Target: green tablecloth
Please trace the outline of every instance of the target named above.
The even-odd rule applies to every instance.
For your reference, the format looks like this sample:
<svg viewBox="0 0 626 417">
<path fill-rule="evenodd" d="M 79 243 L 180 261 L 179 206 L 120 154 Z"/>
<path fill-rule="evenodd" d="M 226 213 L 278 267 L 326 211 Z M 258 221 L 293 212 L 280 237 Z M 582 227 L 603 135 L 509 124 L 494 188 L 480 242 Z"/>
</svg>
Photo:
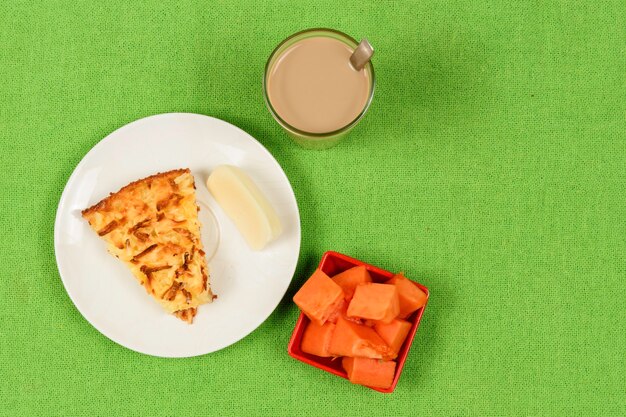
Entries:
<svg viewBox="0 0 626 417">
<path fill-rule="evenodd" d="M 626 4 L 622 1 L 420 1 L 210 2 L 58 1 L 36 2 L 11 0 L 0 3 L 0 230 L 0 415 L 116 416 L 233 415 L 341 415 L 626 416 L 626 175 Z M 250 336 L 230 347 L 208 356 L 178 360 L 153 358 L 127 350 L 104 337 L 83 319 L 67 296 L 56 269 L 53 247 L 53 223 L 60 194 L 74 167 L 92 146 L 113 130 L 135 119 L 163 112 L 195 112 L 225 119 L 257 137 L 278 159 L 293 184 L 301 211 L 303 240 L 299 264 L 290 291 L 273 315 Z M 431 299 L 395 394 L 385 395 L 353 385 L 289 358 L 285 348 L 298 313 L 290 298 L 327 249 L 340 251 L 388 269 L 402 270 L 431 289 Z M 304 151 L 290 144 L 263 105 L 261 81 L 265 60 L 277 42 L 297 30 L 319 26 L 337 28 L 357 37 L 367 36 L 376 49 L 377 91 L 369 114 L 345 142 L 330 151 Z"/>
</svg>

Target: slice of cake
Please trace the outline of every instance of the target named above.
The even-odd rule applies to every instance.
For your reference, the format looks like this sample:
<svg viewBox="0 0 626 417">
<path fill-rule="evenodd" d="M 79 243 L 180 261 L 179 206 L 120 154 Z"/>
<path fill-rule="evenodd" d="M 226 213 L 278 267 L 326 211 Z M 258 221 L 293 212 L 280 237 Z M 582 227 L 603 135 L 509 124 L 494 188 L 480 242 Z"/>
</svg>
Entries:
<svg viewBox="0 0 626 417">
<path fill-rule="evenodd" d="M 89 208 L 82 211 L 83 216 L 102 239 L 107 242 L 109 252 L 124 262 L 142 286 L 168 312 L 191 324 L 199 305 L 211 302 L 215 297 L 211 291 L 207 266 L 200 235 L 200 226 L 196 201 L 194 179 L 189 169 L 180 169 L 154 175 L 131 183 Z"/>
</svg>

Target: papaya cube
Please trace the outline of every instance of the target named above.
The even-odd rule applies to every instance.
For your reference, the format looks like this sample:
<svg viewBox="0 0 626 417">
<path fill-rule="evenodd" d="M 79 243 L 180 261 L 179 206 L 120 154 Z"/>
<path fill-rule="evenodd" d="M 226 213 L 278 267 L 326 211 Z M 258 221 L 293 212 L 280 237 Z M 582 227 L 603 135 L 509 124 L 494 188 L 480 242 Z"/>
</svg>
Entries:
<svg viewBox="0 0 626 417">
<path fill-rule="evenodd" d="M 382 361 L 377 359 L 344 357 L 341 364 L 348 374 L 348 379 L 355 384 L 359 384 L 371 387 L 384 388 L 389 388 L 392 384 L 396 366 L 396 361 Z"/>
<path fill-rule="evenodd" d="M 387 323 L 391 322 L 400 312 L 398 292 L 394 285 L 373 283 L 358 286 L 350 303 L 347 312 L 348 316 L 380 321 Z"/>
<path fill-rule="evenodd" d="M 351 301 L 356 287 L 362 284 L 371 283 L 372 279 L 365 266 L 356 266 L 336 275 L 331 279 L 341 287 L 347 301 Z"/>
<path fill-rule="evenodd" d="M 328 351 L 333 356 L 341 356 L 364 357 L 381 359 L 382 358 L 387 359 L 391 357 L 391 352 L 389 348 L 382 338 L 371 328 L 350 321 L 340 316 L 337 321 L 335 329 L 332 336 Z"/>
<path fill-rule="evenodd" d="M 386 324 L 378 321 L 374 326 L 374 329 L 377 333 L 386 343 L 390 347 L 392 354 L 392 358 L 396 358 L 402 345 L 404 342 L 411 328 L 411 323 L 407 321 L 399 319 L 395 319 L 390 323 Z"/>
<path fill-rule="evenodd" d="M 336 325 L 332 323 L 326 323 L 321 326 L 315 322 L 311 321 L 306 328 L 303 335 L 301 345 L 301 350 L 304 352 L 322 357 L 328 357 L 332 356 L 328 351 L 333 332 L 334 332 Z"/>
<path fill-rule="evenodd" d="M 307 317 L 321 326 L 334 314 L 339 310 L 344 302 L 344 295 L 341 287 L 334 282 L 321 270 L 317 269 L 294 296 L 293 300 Z"/>
<path fill-rule="evenodd" d="M 391 280 L 387 281 L 387 284 L 395 285 L 398 291 L 398 294 L 400 306 L 400 312 L 398 316 L 400 318 L 405 318 L 426 304 L 427 299 L 427 295 L 416 286 L 413 282 L 408 279 L 401 273 L 394 276 Z"/>
</svg>

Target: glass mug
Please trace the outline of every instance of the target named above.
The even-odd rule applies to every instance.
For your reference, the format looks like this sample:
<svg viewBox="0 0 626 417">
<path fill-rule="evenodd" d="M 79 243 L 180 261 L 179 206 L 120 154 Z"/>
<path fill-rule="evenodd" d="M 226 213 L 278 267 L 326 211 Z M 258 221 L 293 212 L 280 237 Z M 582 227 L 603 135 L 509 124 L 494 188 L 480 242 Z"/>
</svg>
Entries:
<svg viewBox="0 0 626 417">
<path fill-rule="evenodd" d="M 271 54 L 266 64 L 263 82 L 264 99 L 268 109 L 274 118 L 291 138 L 299 145 L 308 149 L 325 149 L 335 145 L 363 118 L 369 107 L 373 97 L 375 86 L 374 70 L 371 62 L 367 63 L 360 72 L 350 66 L 349 57 L 358 45 L 357 41 L 344 33 L 330 29 L 317 28 L 302 31 L 294 34 L 282 41 Z"/>
</svg>

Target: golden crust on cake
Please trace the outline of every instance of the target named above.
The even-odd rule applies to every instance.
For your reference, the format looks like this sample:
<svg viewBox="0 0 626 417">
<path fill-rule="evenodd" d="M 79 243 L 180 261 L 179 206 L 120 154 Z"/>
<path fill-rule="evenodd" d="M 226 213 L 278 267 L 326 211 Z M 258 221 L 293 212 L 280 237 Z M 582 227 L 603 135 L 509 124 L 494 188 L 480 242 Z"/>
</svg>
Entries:
<svg viewBox="0 0 626 417">
<path fill-rule="evenodd" d="M 188 323 L 192 322 L 199 305 L 211 302 L 214 296 L 210 288 L 208 269 L 200 236 L 200 225 L 197 214 L 199 209 L 196 204 L 194 179 L 188 169 L 180 169 L 153 175 L 131 183 L 89 208 L 82 211 L 83 216 L 102 239 L 107 242 L 109 252 L 124 262 L 147 292 L 158 301 L 165 310 Z"/>
</svg>

